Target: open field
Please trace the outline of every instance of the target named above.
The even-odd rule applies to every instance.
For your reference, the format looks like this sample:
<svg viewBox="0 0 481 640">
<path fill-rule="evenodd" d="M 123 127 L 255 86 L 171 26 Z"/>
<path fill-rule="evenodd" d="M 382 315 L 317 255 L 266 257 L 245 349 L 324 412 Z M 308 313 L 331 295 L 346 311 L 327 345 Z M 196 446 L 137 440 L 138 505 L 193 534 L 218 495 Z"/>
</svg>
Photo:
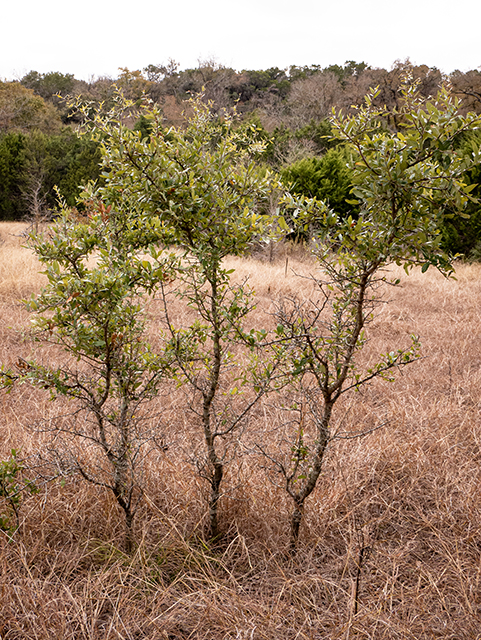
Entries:
<svg viewBox="0 0 481 640">
<path fill-rule="evenodd" d="M 136 552 L 128 557 L 122 551 L 122 519 L 112 495 L 77 478 L 42 485 L 39 494 L 26 498 L 20 512 L 20 527 L 11 537 L 0 531 L 0 639 L 151 640 L 349 640 L 386 639 L 413 640 L 437 638 L 463 640 L 481 639 L 481 322 L 481 265 L 457 265 L 456 280 L 447 280 L 431 269 L 423 275 L 417 270 L 408 277 L 396 267 L 402 285 L 386 292 L 390 301 L 379 310 L 363 355 L 368 361 L 388 350 L 408 346 L 411 332 L 420 335 L 424 357 L 397 374 L 395 382 L 378 381 L 351 398 L 342 415 L 346 430 L 386 424 L 362 438 L 335 441 L 329 452 L 319 486 L 308 501 L 297 557 L 287 556 L 290 505 L 283 490 L 270 481 L 263 461 L 250 446 L 259 439 L 269 442 L 280 419 L 272 400 L 257 406 L 246 428 L 239 456 L 228 468 L 221 507 L 224 542 L 211 549 L 201 537 L 205 516 L 205 489 L 191 461 L 198 437 L 194 418 L 182 410 L 182 391 L 169 389 L 159 397 L 155 410 L 161 413 L 164 448 L 153 452 L 145 466 L 145 500 L 135 522 Z M 35 352 L 40 359 L 60 356 L 21 337 L 30 317 L 19 300 L 38 290 L 44 280 L 34 259 L 17 235 L 20 225 L 0 225 L 0 362 L 11 365 Z M 287 255 L 282 248 L 273 261 L 230 259 L 239 280 L 248 277 L 258 299 L 253 319 L 261 325 L 269 323 L 273 300 L 283 295 L 312 296 L 312 283 L 295 275 L 315 271 L 315 263 L 298 252 Z M 35 428 L 61 409 L 44 394 L 25 385 L 1 395 L 0 459 L 7 459 L 11 448 L 20 449 L 26 459 L 43 449 L 47 437 Z M 154 331 L 158 311 L 154 302 L 148 308 Z"/>
</svg>

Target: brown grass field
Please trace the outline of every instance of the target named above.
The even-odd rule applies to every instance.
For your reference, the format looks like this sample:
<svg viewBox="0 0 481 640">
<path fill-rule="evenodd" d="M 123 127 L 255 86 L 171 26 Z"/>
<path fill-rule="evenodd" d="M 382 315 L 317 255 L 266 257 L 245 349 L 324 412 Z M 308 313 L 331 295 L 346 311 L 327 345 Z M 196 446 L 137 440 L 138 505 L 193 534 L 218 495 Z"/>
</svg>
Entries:
<svg viewBox="0 0 481 640">
<path fill-rule="evenodd" d="M 181 392 L 166 394 L 158 399 L 169 449 L 152 455 L 146 467 L 145 498 L 135 522 L 136 550 L 130 557 L 122 552 L 122 519 L 112 495 L 77 478 L 41 485 L 39 494 L 25 498 L 20 511 L 20 526 L 12 536 L 0 531 L 0 639 L 71 640 L 278 640 L 431 639 L 474 640 L 481 637 L 481 321 L 481 265 L 458 264 L 455 280 L 447 280 L 433 270 L 406 275 L 398 268 L 402 286 L 388 290 L 389 303 L 383 306 L 370 330 L 370 339 L 363 358 L 407 345 L 410 332 L 420 335 L 424 357 L 398 373 L 394 383 L 378 381 L 353 397 L 345 418 L 348 428 L 380 421 L 387 425 L 362 438 L 333 442 L 318 487 L 308 501 L 297 557 L 288 557 L 290 504 L 284 492 L 268 480 L 262 461 L 247 448 L 228 469 L 221 506 L 221 523 L 226 535 L 222 544 L 210 548 L 200 535 L 205 518 L 205 488 L 188 459 L 197 433 L 181 408 Z M 21 336 L 30 319 L 20 300 L 37 291 L 44 281 L 37 264 L 18 236 L 21 225 L 1 224 L 0 299 L 1 326 L 0 362 L 11 365 L 20 357 L 49 358 L 48 349 L 32 344 Z M 42 449 L 43 437 L 34 427 L 58 408 L 38 391 L 26 385 L 1 394 L 0 461 L 8 458 L 11 448 L 19 449 L 25 459 Z M 230 259 L 236 277 L 249 276 L 257 298 L 256 320 L 266 323 L 273 299 L 291 293 L 308 296 L 311 283 L 294 275 L 315 270 L 314 262 L 292 251 L 287 271 L 283 248 L 274 261 Z M 268 401 L 254 410 L 245 438 L 269 438 L 277 418 Z M 357 612 L 353 598 L 359 573 Z M 149 311 L 155 320 L 155 305 Z"/>
</svg>

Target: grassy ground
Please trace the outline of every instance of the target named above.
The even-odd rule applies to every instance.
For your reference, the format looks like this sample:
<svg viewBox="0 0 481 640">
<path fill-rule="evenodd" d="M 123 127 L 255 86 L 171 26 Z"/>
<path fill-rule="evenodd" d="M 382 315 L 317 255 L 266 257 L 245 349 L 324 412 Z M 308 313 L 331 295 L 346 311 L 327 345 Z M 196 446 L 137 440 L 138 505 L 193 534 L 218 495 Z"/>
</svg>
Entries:
<svg viewBox="0 0 481 640">
<path fill-rule="evenodd" d="M 190 462 L 197 436 L 192 419 L 182 412 L 180 391 L 159 398 L 168 449 L 155 452 L 147 462 L 144 501 L 135 523 L 136 551 L 131 557 L 121 552 L 122 520 L 111 495 L 76 478 L 43 486 L 37 495 L 26 498 L 20 513 L 20 527 L 12 537 L 0 532 L 0 639 L 75 639 L 318 640 L 451 638 L 456 640 L 481 638 L 481 440 L 479 391 L 481 384 L 481 265 L 458 265 L 456 280 L 446 280 L 433 271 L 406 276 L 399 270 L 403 286 L 389 291 L 390 301 L 378 313 L 364 357 L 408 345 L 410 332 L 420 334 L 424 358 L 405 369 L 392 384 L 380 381 L 354 398 L 344 418 L 347 429 L 383 422 L 386 426 L 360 439 L 337 441 L 329 452 L 319 486 L 309 500 L 297 558 L 287 556 L 289 504 L 282 489 L 268 480 L 263 461 L 247 450 L 228 470 L 220 514 L 225 535 L 223 544 L 210 549 L 200 536 L 205 518 L 205 488 Z M 31 254 L 22 245 L 19 225 L 2 225 L 0 253 L 0 361 L 11 365 L 35 349 L 19 332 L 28 325 L 28 315 L 19 301 L 39 288 L 43 279 Z M 256 322 L 266 323 L 274 299 L 285 294 L 312 295 L 312 284 L 294 275 L 315 270 L 314 264 L 293 254 L 287 258 L 282 249 L 272 262 L 250 259 L 230 261 L 239 279 L 248 276 L 257 296 Z M 42 449 L 45 437 L 34 428 L 58 408 L 39 392 L 24 386 L 1 396 L 0 460 L 6 458 L 13 446 L 26 457 Z M 246 433 L 246 442 L 271 438 L 278 418 L 271 403 L 257 407 Z M 37 347 L 36 357 L 49 358 L 49 350 Z M 155 305 L 149 312 L 155 321 Z"/>
</svg>

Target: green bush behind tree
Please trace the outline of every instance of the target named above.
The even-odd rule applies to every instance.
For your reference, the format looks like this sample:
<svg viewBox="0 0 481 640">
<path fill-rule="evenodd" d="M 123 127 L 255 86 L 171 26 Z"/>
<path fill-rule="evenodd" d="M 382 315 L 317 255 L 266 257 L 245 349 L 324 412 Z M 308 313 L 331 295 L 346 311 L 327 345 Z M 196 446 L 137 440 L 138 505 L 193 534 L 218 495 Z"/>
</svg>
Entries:
<svg viewBox="0 0 481 640">
<path fill-rule="evenodd" d="M 5 220 L 16 220 L 21 218 L 23 209 L 22 204 L 22 196 L 25 188 L 26 166 L 27 168 L 26 155 L 26 142 L 27 138 L 23 133 L 11 132 L 0 137 L 0 219 Z"/>
<path fill-rule="evenodd" d="M 349 155 L 345 147 L 340 146 L 330 149 L 323 155 L 304 158 L 281 169 L 280 173 L 282 180 L 294 194 L 310 198 L 314 197 L 327 203 L 342 220 L 350 215 L 356 218 L 358 214 L 358 208 L 354 203 L 351 191 L 353 187 L 353 178 L 352 171 L 349 167 Z M 467 203 L 463 217 L 447 210 L 440 224 L 443 249 L 453 256 L 460 255 L 469 260 L 481 260 L 481 209 L 478 201 L 481 197 L 481 167 L 477 165 L 464 173 L 463 180 L 468 187 L 472 187 L 470 193 L 473 199 Z M 481 143 L 481 132 L 475 131 L 463 136 L 456 146 L 457 152 L 467 159 L 476 153 Z M 295 239 L 307 239 L 307 233 L 296 228 L 295 219 L 290 221 Z"/>
<path fill-rule="evenodd" d="M 465 210 L 466 217 L 461 217 L 454 215 L 446 215 L 443 221 L 442 227 L 443 243 L 445 250 L 452 254 L 461 254 L 465 259 L 476 261 L 481 260 L 481 207 L 477 201 L 469 201 Z M 460 142 L 458 150 L 465 156 L 469 157 L 478 150 L 481 143 L 481 132 L 474 131 L 463 137 Z M 474 185 L 471 194 L 475 199 L 481 199 L 481 165 L 476 165 L 464 174 L 464 179 L 467 185 Z"/>
<path fill-rule="evenodd" d="M 349 201 L 352 184 L 352 173 L 348 166 L 348 152 L 344 147 L 328 150 L 323 156 L 305 158 L 281 170 L 282 180 L 289 186 L 292 193 L 318 199 L 326 202 L 341 217 L 353 213 L 353 205 Z"/>
<path fill-rule="evenodd" d="M 20 220 L 29 215 L 32 195 L 35 191 L 46 210 L 56 209 L 57 203 L 56 187 L 69 206 L 74 206 L 80 193 L 80 186 L 99 177 L 100 154 L 98 144 L 85 138 L 79 138 L 70 128 L 66 128 L 58 134 L 50 135 L 37 130 L 30 133 L 16 132 L 9 132 L 0 137 L 0 220 Z"/>
</svg>

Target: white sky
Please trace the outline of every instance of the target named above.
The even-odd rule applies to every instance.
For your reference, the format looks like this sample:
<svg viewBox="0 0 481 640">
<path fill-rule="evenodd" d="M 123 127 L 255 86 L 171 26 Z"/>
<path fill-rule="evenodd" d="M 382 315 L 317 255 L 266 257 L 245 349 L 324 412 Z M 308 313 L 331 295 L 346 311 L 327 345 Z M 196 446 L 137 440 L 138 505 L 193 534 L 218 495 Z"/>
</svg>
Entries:
<svg viewBox="0 0 481 640">
<path fill-rule="evenodd" d="M 138 2 L 119 0 L 83 0 L 69 3 L 64 0 L 1 0 L 0 23 L 0 80 L 21 78 L 27 71 L 73 73 L 77 79 L 104 76 L 117 77 L 119 67 L 141 69 L 150 64 L 163 64 L 170 58 L 180 63 L 181 69 L 196 67 L 199 59 L 215 58 L 218 63 L 240 70 L 317 64 L 323 67 L 351 60 L 389 69 L 395 60 L 410 58 L 413 63 L 435 66 L 445 72 L 481 68 L 481 0 L 404 0 L 397 2 L 389 0 L 241 0 L 235 3 L 218 0 L 145 0 Z"/>
</svg>

